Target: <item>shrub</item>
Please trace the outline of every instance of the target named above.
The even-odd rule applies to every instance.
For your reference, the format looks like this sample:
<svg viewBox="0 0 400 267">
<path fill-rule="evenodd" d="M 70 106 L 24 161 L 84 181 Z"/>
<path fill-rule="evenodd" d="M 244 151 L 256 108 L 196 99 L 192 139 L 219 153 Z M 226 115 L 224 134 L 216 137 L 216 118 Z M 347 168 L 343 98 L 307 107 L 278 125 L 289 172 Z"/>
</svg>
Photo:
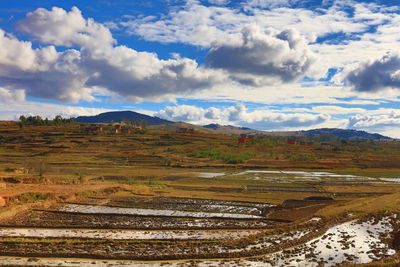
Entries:
<svg viewBox="0 0 400 267">
<path fill-rule="evenodd" d="M 215 149 L 210 149 L 212 150 L 199 151 L 195 151 L 187 154 L 188 156 L 198 158 L 208 158 L 211 160 L 221 160 L 227 163 L 232 164 L 236 164 L 243 163 L 247 160 L 255 156 L 255 153 L 247 152 L 235 152 L 223 151 Z"/>
</svg>

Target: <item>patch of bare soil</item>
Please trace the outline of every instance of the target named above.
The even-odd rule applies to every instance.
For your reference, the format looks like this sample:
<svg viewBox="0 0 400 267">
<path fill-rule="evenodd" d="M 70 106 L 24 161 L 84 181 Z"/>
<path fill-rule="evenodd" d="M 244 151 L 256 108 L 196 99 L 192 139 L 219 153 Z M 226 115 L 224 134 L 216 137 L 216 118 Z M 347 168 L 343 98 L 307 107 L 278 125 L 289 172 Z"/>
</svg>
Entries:
<svg viewBox="0 0 400 267">
<path fill-rule="evenodd" d="M 263 219 L 223 219 L 201 218 L 183 218 L 153 217 L 114 215 L 78 214 L 50 211 L 36 210 L 21 214 L 1 224 L 4 226 L 12 226 L 58 228 L 90 228 L 97 229 L 101 228 L 112 229 L 149 229 L 147 230 L 166 229 L 270 229 L 275 227 L 279 224 L 274 221 Z"/>
<path fill-rule="evenodd" d="M 268 218 L 270 219 L 292 221 L 296 221 L 305 219 L 310 218 L 319 210 L 327 206 L 327 204 L 318 204 L 316 205 L 315 205 L 303 207 L 291 209 L 276 210 L 268 214 Z"/>
</svg>

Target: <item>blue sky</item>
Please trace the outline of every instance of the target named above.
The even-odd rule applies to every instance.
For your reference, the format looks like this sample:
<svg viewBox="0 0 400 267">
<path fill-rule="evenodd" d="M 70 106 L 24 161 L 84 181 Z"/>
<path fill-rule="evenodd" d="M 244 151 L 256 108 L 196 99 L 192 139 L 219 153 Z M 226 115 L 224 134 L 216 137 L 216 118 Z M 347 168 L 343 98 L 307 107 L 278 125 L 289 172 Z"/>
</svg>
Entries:
<svg viewBox="0 0 400 267">
<path fill-rule="evenodd" d="M 365 130 L 400 138 L 400 59 L 399 52 L 400 8 L 395 1 L 361 1 L 339 0 L 308 1 L 290 0 L 203 0 L 126 1 L 86 0 L 33 1 L 15 0 L 0 2 L 0 119 L 14 119 L 23 114 L 37 114 L 50 117 L 60 114 L 64 116 L 89 115 L 111 110 L 132 110 L 176 121 L 185 121 L 198 124 L 221 123 L 274 131 L 335 127 Z"/>
</svg>

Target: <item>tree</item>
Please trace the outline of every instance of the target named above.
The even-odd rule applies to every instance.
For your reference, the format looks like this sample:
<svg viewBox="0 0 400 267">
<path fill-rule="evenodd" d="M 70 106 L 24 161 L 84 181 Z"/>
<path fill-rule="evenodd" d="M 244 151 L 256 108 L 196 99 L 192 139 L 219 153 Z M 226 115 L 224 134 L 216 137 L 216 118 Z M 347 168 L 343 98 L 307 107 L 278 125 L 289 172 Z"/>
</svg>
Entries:
<svg viewBox="0 0 400 267">
<path fill-rule="evenodd" d="M 48 166 L 47 162 L 43 159 L 39 160 L 33 159 L 28 159 L 23 162 L 23 166 L 27 171 L 29 173 L 36 173 L 40 176 L 43 176 L 46 171 L 48 170 Z"/>
<path fill-rule="evenodd" d="M 20 122 L 25 123 L 26 121 L 26 117 L 23 115 L 22 114 L 19 118 Z"/>
</svg>

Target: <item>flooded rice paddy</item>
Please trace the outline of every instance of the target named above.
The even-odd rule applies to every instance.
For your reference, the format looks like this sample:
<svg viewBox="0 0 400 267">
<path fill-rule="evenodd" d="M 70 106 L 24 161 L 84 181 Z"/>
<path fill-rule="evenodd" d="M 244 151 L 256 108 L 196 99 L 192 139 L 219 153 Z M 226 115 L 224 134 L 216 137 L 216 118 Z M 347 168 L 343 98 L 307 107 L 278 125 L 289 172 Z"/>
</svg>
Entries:
<svg viewBox="0 0 400 267">
<path fill-rule="evenodd" d="M 395 229 L 400 229 L 399 214 L 377 214 L 359 219 L 348 217 L 335 224 L 313 213 L 294 220 L 271 219 L 274 212 L 296 212 L 296 208 L 337 203 L 342 200 L 336 200 L 337 195 L 324 191 L 321 186 L 329 184 L 386 183 L 398 183 L 396 178 L 373 178 L 324 172 L 275 171 L 249 170 L 235 173 L 219 172 L 201 173 L 203 179 L 238 179 L 250 182 L 243 188 L 249 194 L 256 192 L 262 194 L 282 191 L 291 194 L 302 194 L 301 198 L 284 200 L 279 206 L 268 203 L 191 198 L 120 196 L 115 196 L 109 199 L 100 197 L 80 199 L 73 203 L 59 203 L 47 209 L 30 210 L 2 223 L 0 230 L 0 265 L 47 266 L 220 266 L 260 266 L 264 267 L 281 266 L 332 266 L 346 262 L 353 263 L 366 263 L 392 255 L 396 252 L 391 243 Z M 222 191 L 233 194 L 237 191 Z M 255 180 L 267 183 L 254 183 Z M 313 197 L 304 199 L 304 195 Z M 291 184 L 286 187 L 283 183 Z"/>
<path fill-rule="evenodd" d="M 127 208 L 110 207 L 106 206 L 84 205 L 68 204 L 60 209 L 60 211 L 67 212 L 71 212 L 91 214 L 116 214 L 127 215 L 150 216 L 157 216 L 180 217 L 207 218 L 225 218 L 248 219 L 253 219 L 262 218 L 261 216 L 245 214 L 225 213 L 196 212 L 192 212 L 176 210 L 165 210 L 149 209 Z"/>
<path fill-rule="evenodd" d="M 344 181 L 368 183 L 374 184 L 375 183 L 389 184 L 392 183 L 400 184 L 400 177 L 396 178 L 389 178 L 379 177 L 375 178 L 364 176 L 353 175 L 332 173 L 333 172 L 320 172 L 298 171 L 276 170 L 247 170 L 242 172 L 230 173 L 223 172 L 203 173 L 197 173 L 198 177 L 220 179 L 232 176 L 240 177 L 246 180 L 268 180 L 276 182 L 285 183 L 289 183 L 295 181 L 301 180 L 316 181 Z"/>
<path fill-rule="evenodd" d="M 258 234 L 262 231 L 239 230 L 231 231 L 187 231 L 189 230 L 181 231 L 150 231 L 128 230 L 99 230 L 77 229 L 35 229 L 13 228 L 0 228 L 0 237 L 23 237 L 46 238 L 73 238 L 96 239 L 130 240 L 200 240 L 228 240 L 246 237 L 250 235 Z"/>
<path fill-rule="evenodd" d="M 276 266 L 303 266 L 307 267 L 324 266 L 332 266 L 346 262 L 355 264 L 366 263 L 397 253 L 386 240 L 394 229 L 400 226 L 398 218 L 399 214 L 387 214 L 374 217 L 367 217 L 342 223 L 321 231 L 318 237 L 312 239 L 302 244 L 292 243 L 306 237 L 312 232 L 317 233 L 319 229 L 301 230 L 278 234 L 266 235 L 251 244 L 234 248 L 233 246 L 224 248 L 232 256 L 215 260 L 205 259 L 170 261 L 158 261 L 146 262 L 135 260 L 100 260 L 78 259 L 51 259 L 31 257 L 0 257 L 0 265 L 20 265 L 33 266 L 37 265 L 56 266 L 168 266 L 261 266 L 269 267 Z M 259 251 L 261 255 L 253 256 L 243 256 L 237 260 L 237 256 L 241 253 L 252 250 Z M 223 244 L 219 248 L 223 256 Z M 284 244 L 292 248 L 279 247 Z"/>
</svg>

